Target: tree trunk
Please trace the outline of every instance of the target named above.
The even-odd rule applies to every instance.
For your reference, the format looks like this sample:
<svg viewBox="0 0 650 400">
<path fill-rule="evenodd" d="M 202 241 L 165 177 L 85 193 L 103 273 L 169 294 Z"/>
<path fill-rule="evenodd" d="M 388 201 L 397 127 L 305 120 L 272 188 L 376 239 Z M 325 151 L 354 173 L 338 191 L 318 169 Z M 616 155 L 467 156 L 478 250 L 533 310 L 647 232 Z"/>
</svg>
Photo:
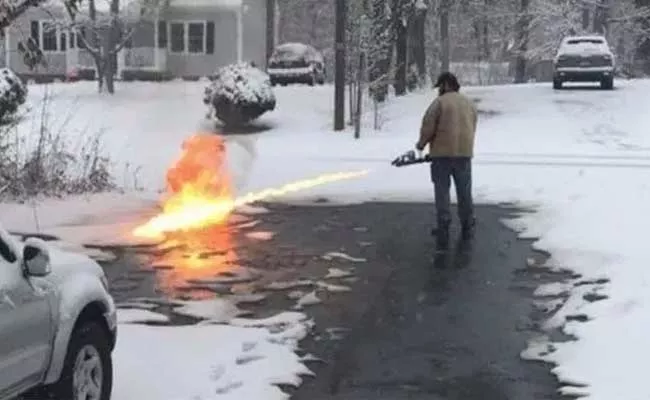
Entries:
<svg viewBox="0 0 650 400">
<path fill-rule="evenodd" d="M 597 7 L 596 12 L 594 16 L 594 20 L 593 24 L 595 32 L 602 35 L 606 35 L 608 30 L 608 20 L 609 16 L 610 0 L 600 0 Z"/>
<path fill-rule="evenodd" d="M 396 70 L 394 86 L 396 96 L 401 96 L 406 94 L 408 51 L 408 42 L 407 29 L 405 23 L 404 7 L 402 5 L 402 1 L 398 0 L 393 0 L 394 2 L 393 14 L 395 31 L 396 45 Z"/>
<path fill-rule="evenodd" d="M 426 80 L 427 73 L 426 68 L 425 34 L 426 22 L 426 9 L 421 10 L 416 10 L 411 20 L 413 26 L 411 31 L 413 32 L 411 41 L 412 53 L 412 59 L 417 68 L 418 78 L 420 85 Z"/>
<path fill-rule="evenodd" d="M 644 36 L 638 43 L 636 50 L 635 58 L 641 65 L 643 69 L 643 74 L 650 74 L 650 37 Z M 650 32 L 650 14 L 641 18 L 640 25 L 646 32 Z M 650 0 L 636 0 L 635 5 L 640 8 L 644 7 L 650 7 Z"/>
<path fill-rule="evenodd" d="M 587 4 L 583 6 L 582 11 L 582 28 L 584 32 L 585 32 L 589 31 L 590 21 L 590 9 L 589 9 Z"/>
<path fill-rule="evenodd" d="M 482 59 L 488 61 L 491 59 L 491 52 L 490 39 L 489 32 L 490 32 L 488 12 L 492 9 L 492 0 L 485 0 L 484 3 L 484 9 L 483 7 L 484 14 L 482 18 Z"/>
<path fill-rule="evenodd" d="M 388 94 L 389 81 L 388 77 L 390 72 L 394 44 L 391 26 L 391 22 L 386 12 L 387 0 L 371 0 L 370 14 L 372 22 L 371 33 L 371 37 L 374 41 L 371 47 L 378 53 L 373 58 L 372 66 L 369 69 L 369 77 L 372 95 L 376 102 L 381 102 L 385 101 Z"/>
<path fill-rule="evenodd" d="M 451 0 L 442 0 L 440 4 L 439 18 L 440 20 L 440 30 L 441 52 L 441 72 L 449 71 L 450 67 L 450 49 L 449 26 L 449 15 L 451 3 Z"/>
<path fill-rule="evenodd" d="M 527 74 L 527 55 L 529 38 L 530 22 L 529 10 L 530 0 L 520 0 L 520 6 L 516 32 L 517 39 L 516 44 L 515 75 L 514 79 L 515 83 L 522 83 L 526 82 Z"/>
</svg>

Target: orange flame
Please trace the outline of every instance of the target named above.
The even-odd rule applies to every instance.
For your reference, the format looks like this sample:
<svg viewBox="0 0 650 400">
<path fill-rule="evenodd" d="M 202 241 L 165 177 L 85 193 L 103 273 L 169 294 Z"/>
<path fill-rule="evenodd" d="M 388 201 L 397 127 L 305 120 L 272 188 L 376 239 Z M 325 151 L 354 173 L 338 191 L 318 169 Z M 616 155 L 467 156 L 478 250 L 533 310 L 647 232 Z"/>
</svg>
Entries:
<svg viewBox="0 0 650 400">
<path fill-rule="evenodd" d="M 172 195 L 163 203 L 163 212 L 132 231 L 135 236 L 155 238 L 174 232 L 193 231 L 224 223 L 232 212 L 238 207 L 275 197 L 333 182 L 365 176 L 369 171 L 348 172 L 328 174 L 287 184 L 280 187 L 267 189 L 235 198 L 232 194 L 232 187 L 225 168 L 225 147 L 222 139 L 214 135 L 194 135 L 183 144 L 183 152 L 180 158 L 167 173 L 168 190 Z"/>
</svg>

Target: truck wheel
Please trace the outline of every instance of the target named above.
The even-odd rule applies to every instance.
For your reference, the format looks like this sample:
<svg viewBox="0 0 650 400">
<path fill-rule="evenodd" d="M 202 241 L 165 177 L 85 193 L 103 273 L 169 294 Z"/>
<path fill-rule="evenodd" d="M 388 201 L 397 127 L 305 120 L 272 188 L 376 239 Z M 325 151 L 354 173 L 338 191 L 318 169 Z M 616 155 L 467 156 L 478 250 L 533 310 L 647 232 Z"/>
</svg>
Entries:
<svg viewBox="0 0 650 400">
<path fill-rule="evenodd" d="M 553 82 L 553 89 L 557 90 L 562 89 L 562 81 L 558 79 L 554 79 Z"/>
<path fill-rule="evenodd" d="M 56 398 L 75 400 L 109 400 L 111 396 L 113 375 L 110 345 L 106 334 L 100 325 L 94 322 L 86 322 L 72 334 L 65 359 L 62 373 L 58 382 L 53 385 L 52 391 Z"/>
<path fill-rule="evenodd" d="M 601 89 L 606 90 L 612 90 L 614 86 L 614 79 L 612 78 L 604 78 L 601 82 Z"/>
</svg>

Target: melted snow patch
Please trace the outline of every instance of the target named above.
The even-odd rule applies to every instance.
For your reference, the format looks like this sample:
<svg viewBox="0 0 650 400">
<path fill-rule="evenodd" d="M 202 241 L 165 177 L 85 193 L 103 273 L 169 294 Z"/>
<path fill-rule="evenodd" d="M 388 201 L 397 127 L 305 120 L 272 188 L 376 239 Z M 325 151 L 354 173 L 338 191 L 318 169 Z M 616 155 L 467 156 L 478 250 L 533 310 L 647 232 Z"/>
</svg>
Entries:
<svg viewBox="0 0 650 400">
<path fill-rule="evenodd" d="M 316 305 L 322 303 L 322 301 L 318 296 L 316 292 L 317 291 L 312 291 L 312 292 L 305 294 L 298 299 L 295 306 L 293 308 L 298 310 L 302 309 L 307 306 Z"/>
<path fill-rule="evenodd" d="M 270 240 L 274 237 L 275 233 L 274 232 L 264 231 L 258 231 L 254 232 L 250 232 L 246 234 L 246 237 L 250 239 L 262 241 L 266 241 Z"/>
<path fill-rule="evenodd" d="M 358 263 L 367 262 L 367 259 L 354 257 L 342 252 L 329 252 L 324 255 L 321 257 L 325 260 L 331 261 L 337 259 L 352 262 Z"/>
<path fill-rule="evenodd" d="M 325 279 L 336 279 L 349 277 L 353 275 L 353 272 L 350 271 L 337 268 L 328 268 L 328 273 L 325 277 Z"/>
<path fill-rule="evenodd" d="M 165 315 L 147 310 L 141 309 L 120 309 L 118 313 L 118 323 L 122 324 L 131 323 L 163 322 L 169 322 L 169 318 Z"/>
</svg>

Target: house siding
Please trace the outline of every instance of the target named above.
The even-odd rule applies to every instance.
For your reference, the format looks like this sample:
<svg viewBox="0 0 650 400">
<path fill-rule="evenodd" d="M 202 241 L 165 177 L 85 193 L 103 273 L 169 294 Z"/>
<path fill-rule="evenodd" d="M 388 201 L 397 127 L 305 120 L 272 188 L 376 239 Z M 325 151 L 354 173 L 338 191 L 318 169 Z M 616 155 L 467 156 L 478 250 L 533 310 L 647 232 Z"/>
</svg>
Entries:
<svg viewBox="0 0 650 400">
<path fill-rule="evenodd" d="M 215 45 L 214 54 L 208 54 L 174 53 L 168 50 L 166 70 L 173 76 L 190 78 L 210 76 L 219 67 L 235 62 L 237 58 L 237 13 L 231 10 L 220 10 L 195 8 L 189 9 L 179 9 L 171 7 L 165 15 L 166 22 L 213 21 L 215 25 Z"/>
<path fill-rule="evenodd" d="M 65 52 L 45 52 L 44 57 L 46 64 L 45 66 L 39 66 L 32 70 L 25 65 L 22 55 L 18 51 L 18 43 L 30 37 L 31 25 L 31 20 L 52 21 L 60 20 L 65 18 L 64 10 L 56 9 L 45 10 L 41 8 L 31 8 L 15 21 L 9 29 L 8 51 L 10 60 L 8 67 L 18 74 L 23 75 L 41 75 L 61 77 L 65 76 L 66 70 L 66 56 Z"/>
<path fill-rule="evenodd" d="M 267 0 L 244 0 L 244 13 L 242 18 L 243 22 L 243 56 L 242 54 L 243 61 L 252 61 L 258 66 L 262 68 L 266 66 L 267 40 L 267 13 L 266 9 L 267 5 Z"/>
<path fill-rule="evenodd" d="M 141 69 L 151 70 L 157 68 L 171 77 L 192 78 L 210 76 L 219 67 L 236 62 L 238 58 L 238 12 L 232 8 L 200 7 L 176 7 L 172 5 L 159 14 L 159 21 L 169 22 L 214 21 L 214 54 L 171 53 L 169 46 L 171 42 L 168 29 L 168 49 L 157 49 L 156 20 L 139 21 L 131 40 L 131 45 L 123 50 L 121 56 L 122 68 L 134 70 Z M 51 9 L 33 8 L 17 19 L 9 30 L 7 42 L 9 56 L 5 58 L 5 51 L 0 56 L 0 67 L 9 59 L 8 66 L 20 75 L 28 77 L 39 76 L 62 78 L 75 67 L 94 68 L 94 63 L 90 54 L 81 49 L 64 52 L 44 52 L 46 64 L 30 70 L 24 63 L 22 56 L 17 50 L 19 41 L 24 40 L 30 36 L 32 20 L 50 21 L 65 21 L 68 17 L 64 10 L 57 8 Z M 241 56 L 242 61 L 252 61 L 262 68 L 266 65 L 267 39 L 267 0 L 244 0 L 242 19 Z M 0 51 L 4 46 L 4 41 L 0 41 Z"/>
</svg>

